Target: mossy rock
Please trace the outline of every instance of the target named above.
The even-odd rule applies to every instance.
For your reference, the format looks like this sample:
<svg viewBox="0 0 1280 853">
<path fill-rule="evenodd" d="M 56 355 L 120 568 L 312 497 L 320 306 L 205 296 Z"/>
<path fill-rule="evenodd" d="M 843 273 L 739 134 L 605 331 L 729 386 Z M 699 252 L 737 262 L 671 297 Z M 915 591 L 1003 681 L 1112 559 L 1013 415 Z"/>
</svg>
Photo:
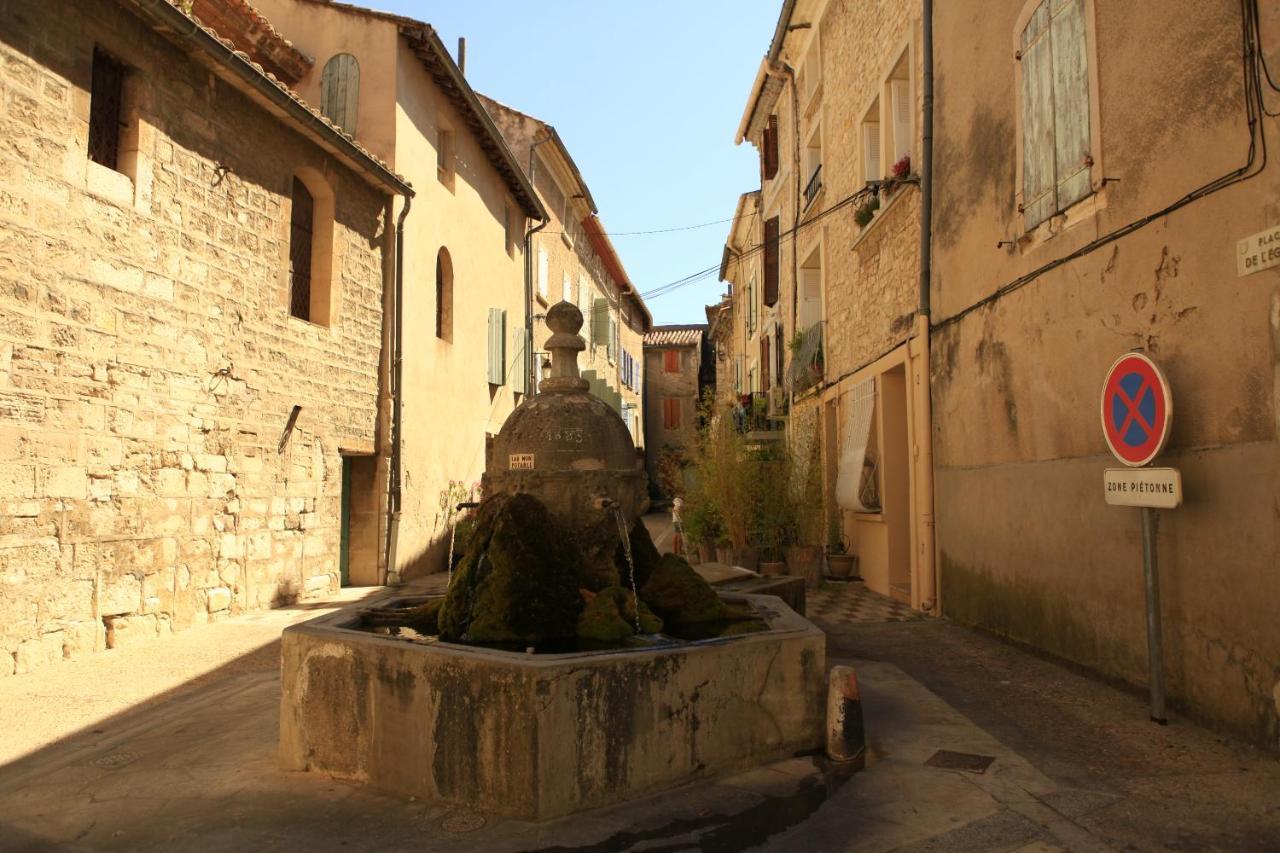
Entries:
<svg viewBox="0 0 1280 853">
<path fill-rule="evenodd" d="M 669 554 L 660 558 L 640 591 L 640 597 L 666 625 L 686 625 L 726 620 L 729 616 L 726 606 L 707 582 L 681 557 Z"/>
<path fill-rule="evenodd" d="M 550 641 L 571 639 L 576 636 L 578 617 L 584 605 L 578 591 L 583 568 L 581 555 L 569 537 L 559 529 L 541 502 L 528 494 L 491 498 L 478 509 L 471 547 L 456 571 L 439 617 L 441 638 L 452 641 L 501 644 L 535 644 Z"/>
<path fill-rule="evenodd" d="M 620 644 L 637 634 L 633 594 L 619 585 L 607 588 L 596 594 L 583 610 L 578 620 L 577 633 L 580 639 L 609 644 Z M 653 634 L 662 631 L 663 623 L 644 603 L 640 602 L 640 633 Z"/>
<path fill-rule="evenodd" d="M 749 634 L 768 630 L 768 625 L 766 621 L 758 617 L 753 617 L 747 619 L 732 621 L 726 624 L 719 632 L 717 636 L 722 637 L 728 637 Z"/>
<path fill-rule="evenodd" d="M 629 532 L 629 540 L 637 588 L 643 588 L 662 557 L 653 542 L 647 528 L 641 519 L 637 519 Z M 629 575 L 630 569 L 627 564 L 625 551 L 620 540 L 615 553 L 614 562 L 623 586 L 630 585 Z"/>
</svg>

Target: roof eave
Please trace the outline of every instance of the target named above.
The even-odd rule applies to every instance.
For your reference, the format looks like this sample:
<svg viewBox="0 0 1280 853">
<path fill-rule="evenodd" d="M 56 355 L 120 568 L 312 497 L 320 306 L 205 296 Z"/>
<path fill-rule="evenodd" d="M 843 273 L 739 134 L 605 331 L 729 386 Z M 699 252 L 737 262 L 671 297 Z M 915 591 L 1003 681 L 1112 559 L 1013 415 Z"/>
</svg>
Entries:
<svg viewBox="0 0 1280 853">
<path fill-rule="evenodd" d="M 497 168 L 530 218 L 548 222 L 549 216 L 520 165 L 486 110 L 443 44 L 434 28 L 424 23 L 400 23 L 400 33 L 408 39 L 415 52 L 428 65 L 428 71 L 461 110 L 471 116 L 477 126 L 472 128 L 478 134 L 482 146 L 495 162 Z"/>
<path fill-rule="evenodd" d="M 396 194 L 410 197 L 415 195 L 411 185 L 363 149 L 352 139 L 324 120 L 280 83 L 255 66 L 246 56 L 229 46 L 197 21 L 167 0 L 144 4 L 134 0 L 119 0 L 148 22 L 154 30 L 181 49 L 186 44 L 193 45 L 210 64 L 217 76 L 270 111 L 291 119 L 301 132 L 372 183 Z"/>
</svg>

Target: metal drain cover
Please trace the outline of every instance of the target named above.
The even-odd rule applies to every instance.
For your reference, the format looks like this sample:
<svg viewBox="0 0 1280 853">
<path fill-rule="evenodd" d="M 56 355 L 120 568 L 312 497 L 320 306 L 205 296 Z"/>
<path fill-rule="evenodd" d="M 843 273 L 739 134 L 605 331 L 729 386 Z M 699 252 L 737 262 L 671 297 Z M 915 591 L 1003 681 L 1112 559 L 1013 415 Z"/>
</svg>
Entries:
<svg viewBox="0 0 1280 853">
<path fill-rule="evenodd" d="M 89 763 L 97 768 L 111 770 L 120 768 L 132 763 L 137 760 L 139 756 L 131 752 L 123 751 L 105 755 L 91 760 Z"/>
<path fill-rule="evenodd" d="M 946 750 L 937 750 L 925 763 L 925 765 L 943 769 L 960 770 L 982 775 L 994 761 L 996 757 L 977 754 L 958 752 Z"/>
<path fill-rule="evenodd" d="M 443 821 L 442 828 L 448 832 L 458 834 L 471 832 L 481 829 L 487 823 L 482 815 L 474 813 L 458 813 L 450 816 Z"/>
</svg>

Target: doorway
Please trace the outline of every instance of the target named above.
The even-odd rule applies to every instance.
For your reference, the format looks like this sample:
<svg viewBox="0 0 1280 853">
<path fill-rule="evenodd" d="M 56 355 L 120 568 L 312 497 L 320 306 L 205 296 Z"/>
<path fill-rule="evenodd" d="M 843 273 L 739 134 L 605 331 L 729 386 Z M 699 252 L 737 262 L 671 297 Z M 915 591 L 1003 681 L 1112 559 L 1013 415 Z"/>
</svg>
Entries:
<svg viewBox="0 0 1280 853">
<path fill-rule="evenodd" d="M 379 529 L 380 515 L 375 486 L 377 456 L 370 455 L 343 455 L 342 460 L 342 478 L 339 573 L 341 586 L 367 586 L 380 584 L 378 568 L 379 558 Z"/>
<path fill-rule="evenodd" d="M 911 541 L 911 481 L 906 367 L 900 364 L 881 374 L 881 480 L 884 520 L 887 528 L 888 592 L 894 598 L 910 605 L 912 600 Z"/>
</svg>

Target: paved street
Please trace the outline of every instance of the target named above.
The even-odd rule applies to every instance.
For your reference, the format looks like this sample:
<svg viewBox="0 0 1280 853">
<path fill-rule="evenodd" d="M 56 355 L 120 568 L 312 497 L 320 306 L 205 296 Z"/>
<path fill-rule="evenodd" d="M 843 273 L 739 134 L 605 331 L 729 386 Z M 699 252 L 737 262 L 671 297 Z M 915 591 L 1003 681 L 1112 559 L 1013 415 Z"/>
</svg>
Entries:
<svg viewBox="0 0 1280 853">
<path fill-rule="evenodd" d="M 1273 850 L 1280 833 L 1280 762 L 1176 718 L 1167 729 L 1147 723 L 1142 699 L 942 620 L 827 622 L 829 663 L 847 662 L 858 668 L 871 746 L 866 770 L 851 776 L 812 758 L 801 758 L 622 806 L 541 825 L 498 819 L 275 768 L 278 704 L 278 630 L 328 607 L 313 606 L 242 617 L 151 644 L 92 657 L 0 682 L 6 764 L 0 772 L 0 850 L 461 850 L 492 851 L 735 850 L 878 851 L 901 850 Z M 939 749 L 992 757 L 983 774 L 925 765 Z M 222 650 L 220 659 L 191 653 L 197 647 Z M 335 606 L 360 598 L 360 591 L 349 590 Z M 851 595 L 852 585 L 817 598 Z"/>
</svg>

